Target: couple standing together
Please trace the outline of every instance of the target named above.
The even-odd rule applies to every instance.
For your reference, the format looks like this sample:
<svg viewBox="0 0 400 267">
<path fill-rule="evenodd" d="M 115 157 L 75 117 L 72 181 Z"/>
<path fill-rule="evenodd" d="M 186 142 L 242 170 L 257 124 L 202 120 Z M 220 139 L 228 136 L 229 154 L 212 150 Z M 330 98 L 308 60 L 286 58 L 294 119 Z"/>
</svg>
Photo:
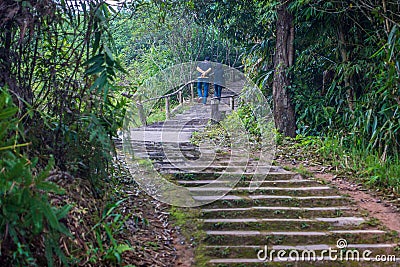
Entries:
<svg viewBox="0 0 400 267">
<path fill-rule="evenodd" d="M 197 67 L 198 75 L 199 73 L 197 84 L 197 88 L 199 99 L 198 97 L 198 102 L 202 101 L 206 105 L 208 95 L 210 80 L 209 81 L 210 72 L 212 71 L 211 62 L 209 61 L 209 57 L 205 57 L 205 60 L 199 63 Z M 214 84 L 214 97 L 220 100 L 222 91 L 222 86 L 224 82 L 222 64 L 217 63 L 213 74 L 214 78 L 213 82 Z"/>
</svg>

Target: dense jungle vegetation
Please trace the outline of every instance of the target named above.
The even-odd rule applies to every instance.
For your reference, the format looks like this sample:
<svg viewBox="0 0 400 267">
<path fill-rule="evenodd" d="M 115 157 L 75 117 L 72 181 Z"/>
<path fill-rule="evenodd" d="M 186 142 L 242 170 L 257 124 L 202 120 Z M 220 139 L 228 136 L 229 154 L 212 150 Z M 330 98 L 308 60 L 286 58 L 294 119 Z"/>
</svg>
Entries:
<svg viewBox="0 0 400 267">
<path fill-rule="evenodd" d="M 264 92 L 273 107 L 278 130 L 284 135 L 297 138 L 303 146 L 315 150 L 323 162 L 328 162 L 361 179 L 369 186 L 382 188 L 395 195 L 400 194 L 400 28 L 400 3 L 393 0 L 349 0 L 327 1 L 308 0 L 270 1 L 248 0 L 242 1 L 224 0 L 177 1 L 169 0 L 137 1 L 65 0 L 2 0 L 0 4 L 0 255 L 0 266 L 78 265 L 85 262 L 89 253 L 91 266 L 121 264 L 121 254 L 130 247 L 115 242 L 111 215 L 119 203 L 114 199 L 107 199 L 108 207 L 94 219 L 88 235 L 92 234 L 94 242 L 83 246 L 88 251 L 80 252 L 66 221 L 74 205 L 54 201 L 77 176 L 87 183 L 89 190 L 84 194 L 102 200 L 116 175 L 113 138 L 122 126 L 125 109 L 131 101 L 123 95 L 135 93 L 144 81 L 159 71 L 174 64 L 202 59 L 206 56 L 244 71 Z M 107 231 L 107 236 L 100 235 L 99 231 Z"/>
</svg>

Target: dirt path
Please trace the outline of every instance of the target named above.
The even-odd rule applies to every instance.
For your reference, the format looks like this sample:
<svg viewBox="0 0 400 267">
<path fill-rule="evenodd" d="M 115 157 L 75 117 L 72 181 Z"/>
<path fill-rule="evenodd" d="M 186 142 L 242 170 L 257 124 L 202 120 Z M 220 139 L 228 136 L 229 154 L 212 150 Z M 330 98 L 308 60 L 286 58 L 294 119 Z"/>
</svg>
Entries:
<svg viewBox="0 0 400 267">
<path fill-rule="evenodd" d="M 361 185 L 358 185 L 347 180 L 338 178 L 334 175 L 330 173 L 319 173 L 317 169 L 315 173 L 314 171 L 315 178 L 324 180 L 328 181 L 333 185 L 339 189 L 342 194 L 346 194 L 356 201 L 357 205 L 361 208 L 369 212 L 369 215 L 376 218 L 382 222 L 387 228 L 400 233 L 400 214 L 397 209 L 397 207 L 385 200 L 382 200 L 381 197 L 371 194 L 370 191 L 363 189 Z"/>
</svg>

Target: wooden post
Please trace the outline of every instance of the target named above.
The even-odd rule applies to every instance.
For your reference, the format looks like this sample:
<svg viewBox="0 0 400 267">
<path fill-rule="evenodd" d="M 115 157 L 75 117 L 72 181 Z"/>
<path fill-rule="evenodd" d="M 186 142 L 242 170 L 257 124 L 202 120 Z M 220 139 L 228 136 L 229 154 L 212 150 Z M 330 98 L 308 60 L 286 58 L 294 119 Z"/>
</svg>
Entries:
<svg viewBox="0 0 400 267">
<path fill-rule="evenodd" d="M 178 100 L 180 105 L 183 105 L 183 97 L 182 90 L 178 92 Z"/>
<path fill-rule="evenodd" d="M 212 122 L 219 122 L 220 118 L 219 107 L 219 101 L 216 99 L 212 99 L 211 102 L 211 118 Z"/>
<path fill-rule="evenodd" d="M 230 98 L 230 104 L 231 110 L 234 110 L 234 103 L 235 105 L 234 100 L 234 96 L 233 96 L 231 97 Z"/>
<path fill-rule="evenodd" d="M 170 98 L 169 96 L 165 98 L 165 107 L 166 119 L 169 119 L 170 117 Z"/>
<path fill-rule="evenodd" d="M 193 81 L 190 85 L 191 93 L 191 102 L 195 102 L 194 86 L 194 83 Z"/>
<path fill-rule="evenodd" d="M 147 126 L 146 118 L 145 113 L 143 108 L 143 104 L 141 102 L 137 102 L 137 106 L 140 120 L 143 126 Z"/>
</svg>

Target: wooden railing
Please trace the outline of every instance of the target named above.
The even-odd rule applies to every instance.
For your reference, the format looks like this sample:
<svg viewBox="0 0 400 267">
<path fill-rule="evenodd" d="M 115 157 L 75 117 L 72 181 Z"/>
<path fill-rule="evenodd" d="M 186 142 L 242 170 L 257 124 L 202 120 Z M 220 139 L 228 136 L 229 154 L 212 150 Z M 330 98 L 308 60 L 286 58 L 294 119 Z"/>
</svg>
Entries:
<svg viewBox="0 0 400 267">
<path fill-rule="evenodd" d="M 143 104 L 152 101 L 158 101 L 165 98 L 165 111 L 166 119 L 170 119 L 171 115 L 171 99 L 173 96 L 177 96 L 178 103 L 182 106 L 184 105 L 183 90 L 190 90 L 190 102 L 194 102 L 196 98 L 195 85 L 197 84 L 197 80 L 192 80 L 177 87 L 178 89 L 168 94 L 161 96 L 147 99 L 142 101 L 140 96 L 138 97 L 134 95 L 133 97 L 136 101 L 136 105 L 138 109 L 138 114 L 142 125 L 147 126 L 147 121 L 146 114 L 143 107 Z M 236 94 L 229 95 L 223 96 L 220 98 L 230 98 L 230 108 L 234 111 L 235 100 L 233 99 L 239 95 Z M 213 101 L 212 105 L 218 105 L 220 102 Z M 215 109 L 215 106 L 211 109 L 215 111 Z M 218 110 L 218 106 L 216 106 L 216 110 Z M 228 89 L 230 88 L 225 88 Z"/>
</svg>

